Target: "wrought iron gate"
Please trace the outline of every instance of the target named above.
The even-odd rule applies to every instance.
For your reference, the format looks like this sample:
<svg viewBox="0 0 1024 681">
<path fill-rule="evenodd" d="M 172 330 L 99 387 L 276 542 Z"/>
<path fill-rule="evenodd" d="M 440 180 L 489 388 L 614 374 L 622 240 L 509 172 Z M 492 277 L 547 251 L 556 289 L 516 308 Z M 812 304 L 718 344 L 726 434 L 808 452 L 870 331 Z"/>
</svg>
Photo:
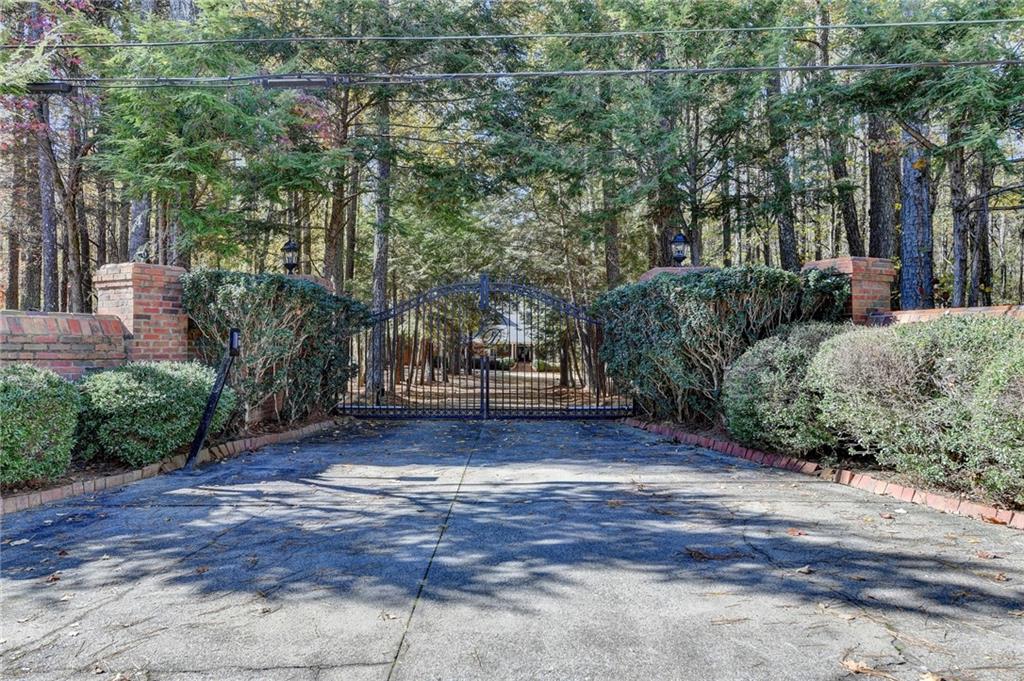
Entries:
<svg viewBox="0 0 1024 681">
<path fill-rule="evenodd" d="M 602 325 L 579 306 L 522 283 L 491 281 L 483 274 L 478 281 L 437 287 L 375 316 L 369 329 L 350 339 L 354 370 L 338 410 L 344 414 L 373 417 L 436 418 L 601 418 L 629 416 L 633 411 L 632 399 L 617 392 L 599 357 Z"/>
</svg>

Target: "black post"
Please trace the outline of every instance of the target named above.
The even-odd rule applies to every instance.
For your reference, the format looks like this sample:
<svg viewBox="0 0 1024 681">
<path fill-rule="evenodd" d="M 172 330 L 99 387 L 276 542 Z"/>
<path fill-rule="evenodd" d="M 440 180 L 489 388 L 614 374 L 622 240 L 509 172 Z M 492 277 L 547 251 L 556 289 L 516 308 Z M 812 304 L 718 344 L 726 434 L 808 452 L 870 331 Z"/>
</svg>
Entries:
<svg viewBox="0 0 1024 681">
<path fill-rule="evenodd" d="M 184 468 L 191 470 L 194 466 L 195 460 L 204 443 L 226 381 L 227 376 L 234 359 L 240 353 L 240 331 L 232 328 L 229 333 L 229 341 L 227 351 L 223 357 L 201 421 L 191 446 L 189 455 Z"/>
</svg>

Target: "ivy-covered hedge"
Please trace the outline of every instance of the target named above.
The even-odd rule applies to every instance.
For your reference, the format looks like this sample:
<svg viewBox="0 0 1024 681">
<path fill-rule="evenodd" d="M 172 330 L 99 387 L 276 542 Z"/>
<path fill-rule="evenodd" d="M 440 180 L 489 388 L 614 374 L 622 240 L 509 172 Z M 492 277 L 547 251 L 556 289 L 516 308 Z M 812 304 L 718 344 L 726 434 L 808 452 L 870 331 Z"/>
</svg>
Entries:
<svg viewBox="0 0 1024 681">
<path fill-rule="evenodd" d="M 189 444 L 197 429 L 215 378 L 215 371 L 196 363 L 157 362 L 153 363 L 131 363 L 121 367 L 87 376 L 78 384 L 83 398 L 79 424 L 80 456 L 84 459 L 99 457 L 115 460 L 133 467 L 140 467 L 160 460 Z M 227 388 L 222 395 L 210 429 L 211 436 L 223 429 L 236 403 L 235 393 Z"/>
<path fill-rule="evenodd" d="M 744 266 L 678 275 L 662 274 L 648 281 L 619 287 L 598 298 L 591 311 L 604 321 L 604 340 L 601 353 L 616 384 L 631 391 L 642 409 L 650 416 L 684 421 L 713 419 L 718 412 L 725 369 L 755 342 L 771 334 L 777 327 L 793 321 L 814 319 L 835 320 L 842 315 L 850 294 L 848 277 L 835 271 L 810 270 L 800 275 L 764 266 Z"/>
<path fill-rule="evenodd" d="M 726 425 L 731 435 L 743 444 L 769 448 L 776 451 L 802 454 L 834 446 L 837 438 L 820 419 L 820 395 L 807 384 L 806 379 L 809 368 L 823 342 L 852 329 L 851 325 L 822 322 L 810 322 L 781 327 L 775 335 L 756 343 L 737 359 L 726 371 L 722 403 Z"/>
<path fill-rule="evenodd" d="M 213 364 L 221 357 L 230 328 L 240 328 L 243 348 L 232 369 L 230 381 L 246 411 L 257 408 L 273 395 L 283 396 L 278 418 L 283 424 L 304 418 L 315 412 L 330 409 L 348 380 L 350 365 L 347 339 L 368 322 L 368 309 L 350 298 L 335 296 L 313 282 L 275 274 L 254 275 L 214 270 L 187 273 L 183 279 L 185 309 L 200 333 L 196 348 L 204 362 Z"/>
<path fill-rule="evenodd" d="M 881 329 L 859 329 L 824 342 L 809 371 L 808 382 L 820 395 L 822 420 L 852 447 L 871 455 L 882 465 L 949 488 L 967 491 L 981 486 L 996 497 L 1024 505 L 1024 478 L 1010 471 L 1024 469 L 1024 442 L 1013 434 L 1024 431 L 1020 402 L 1011 406 L 1024 381 L 1024 360 L 1019 359 L 1024 341 L 1024 322 L 1015 319 L 980 316 L 947 316 L 931 322 L 902 325 Z"/>
<path fill-rule="evenodd" d="M 0 367 L 0 484 L 7 486 L 31 481 L 52 479 L 64 475 L 70 463 L 79 407 L 79 398 L 75 387 L 50 370 L 37 368 L 27 364 Z"/>
</svg>

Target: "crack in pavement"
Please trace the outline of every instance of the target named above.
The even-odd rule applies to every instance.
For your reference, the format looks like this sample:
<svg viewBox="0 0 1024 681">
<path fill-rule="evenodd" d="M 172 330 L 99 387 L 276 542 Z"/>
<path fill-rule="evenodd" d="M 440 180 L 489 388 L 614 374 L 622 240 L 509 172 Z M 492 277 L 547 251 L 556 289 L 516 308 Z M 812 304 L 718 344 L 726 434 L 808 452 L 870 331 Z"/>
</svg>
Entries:
<svg viewBox="0 0 1024 681">
<path fill-rule="evenodd" d="M 438 536 L 422 577 L 419 582 L 418 589 L 408 616 L 387 676 L 387 681 L 392 680 L 405 644 L 405 640 L 408 633 L 419 602 L 427 583 L 430 571 L 441 543 L 448 528 L 451 517 L 476 447 L 470 449 L 460 475 L 459 481 L 454 492 L 444 519 L 439 529 Z M 483 429 L 478 427 L 476 440 L 479 442 Z"/>
</svg>

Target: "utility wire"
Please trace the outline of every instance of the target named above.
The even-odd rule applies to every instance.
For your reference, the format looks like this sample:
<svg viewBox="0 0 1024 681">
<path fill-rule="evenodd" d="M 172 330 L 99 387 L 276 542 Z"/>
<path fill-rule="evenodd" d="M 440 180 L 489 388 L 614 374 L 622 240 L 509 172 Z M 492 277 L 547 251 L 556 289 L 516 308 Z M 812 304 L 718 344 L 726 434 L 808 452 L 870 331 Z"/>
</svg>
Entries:
<svg viewBox="0 0 1024 681">
<path fill-rule="evenodd" d="M 238 87 L 254 85 L 300 89 L 321 89 L 338 85 L 353 86 L 409 85 L 440 81 L 523 79 L 537 79 L 571 77 L 625 77 L 651 75 L 725 75 L 784 72 L 829 72 L 844 71 L 857 72 L 887 70 L 933 69 L 1011 66 L 1024 66 L 1024 59 L 994 59 L 990 60 L 812 65 L 690 67 L 629 69 L 538 71 L 392 74 L 378 73 L 302 73 L 204 77 L 167 77 L 65 78 L 45 82 L 86 88 L 227 87 Z"/>
<path fill-rule="evenodd" d="M 632 30 L 601 32 L 568 32 L 532 33 L 433 35 L 342 35 L 220 38 L 173 41 L 88 43 L 69 43 L 48 45 L 49 49 L 61 50 L 76 49 L 157 48 L 212 45 L 377 42 L 430 42 L 520 40 L 560 38 L 583 38 L 590 39 L 653 36 L 666 36 L 735 33 L 786 32 L 829 30 L 865 30 L 869 29 L 1018 24 L 1024 23 L 1024 16 L 998 19 L 942 20 L 922 21 L 821 24 L 770 26 L 689 28 L 679 29 Z M 0 45 L 0 49 L 9 50 L 33 46 L 25 43 Z"/>
</svg>

